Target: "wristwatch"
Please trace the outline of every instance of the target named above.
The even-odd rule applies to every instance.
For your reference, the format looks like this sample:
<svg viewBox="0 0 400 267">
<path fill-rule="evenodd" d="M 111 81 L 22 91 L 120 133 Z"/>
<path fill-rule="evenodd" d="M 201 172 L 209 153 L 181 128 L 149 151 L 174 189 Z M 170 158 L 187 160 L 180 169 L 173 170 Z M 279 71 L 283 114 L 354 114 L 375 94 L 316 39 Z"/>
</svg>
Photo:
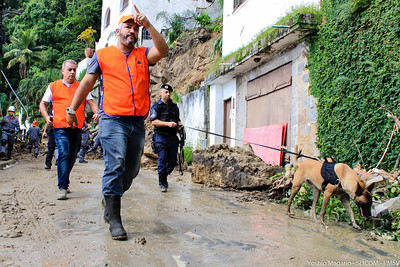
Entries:
<svg viewBox="0 0 400 267">
<path fill-rule="evenodd" d="M 71 114 L 72 115 L 76 113 L 76 111 L 72 110 L 69 106 L 66 110 L 67 114 Z"/>
</svg>

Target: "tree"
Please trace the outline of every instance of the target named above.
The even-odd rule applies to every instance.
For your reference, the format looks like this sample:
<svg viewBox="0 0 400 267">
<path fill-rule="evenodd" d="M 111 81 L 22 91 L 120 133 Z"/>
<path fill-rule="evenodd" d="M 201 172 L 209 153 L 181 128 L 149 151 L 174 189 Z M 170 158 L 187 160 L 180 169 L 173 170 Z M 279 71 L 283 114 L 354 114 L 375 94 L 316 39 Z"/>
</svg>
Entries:
<svg viewBox="0 0 400 267">
<path fill-rule="evenodd" d="M 58 69 L 48 69 L 45 71 L 40 73 L 36 73 L 32 78 L 27 78 L 20 81 L 19 86 L 17 92 L 21 99 L 22 103 L 27 103 L 26 107 L 29 113 L 29 117 L 33 120 L 33 119 L 40 120 L 42 119 L 39 110 L 39 104 L 47 88 L 50 83 L 61 78 L 61 71 Z"/>
<path fill-rule="evenodd" d="M 43 62 L 41 56 L 41 52 L 44 48 L 44 46 L 36 46 L 36 42 L 37 36 L 30 28 L 26 31 L 21 31 L 15 36 L 10 36 L 11 46 L 15 48 L 3 54 L 5 58 L 13 57 L 8 63 L 7 69 L 10 68 L 19 62 L 19 73 L 21 78 L 27 78 L 27 70 L 31 61 L 40 63 Z"/>
</svg>

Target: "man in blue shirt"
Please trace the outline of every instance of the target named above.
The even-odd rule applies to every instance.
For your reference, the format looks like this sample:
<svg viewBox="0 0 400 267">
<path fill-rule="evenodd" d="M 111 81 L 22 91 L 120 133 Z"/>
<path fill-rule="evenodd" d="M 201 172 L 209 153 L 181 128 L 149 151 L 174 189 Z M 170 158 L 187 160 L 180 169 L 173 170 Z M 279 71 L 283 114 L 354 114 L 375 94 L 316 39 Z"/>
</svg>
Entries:
<svg viewBox="0 0 400 267">
<path fill-rule="evenodd" d="M 38 125 L 37 121 L 33 121 L 31 126 L 30 127 L 27 132 L 27 135 L 29 135 L 29 139 L 28 152 L 30 155 L 33 145 L 34 147 L 34 156 L 37 157 L 38 155 L 38 146 L 40 133 L 40 129 L 38 126 Z"/>
</svg>

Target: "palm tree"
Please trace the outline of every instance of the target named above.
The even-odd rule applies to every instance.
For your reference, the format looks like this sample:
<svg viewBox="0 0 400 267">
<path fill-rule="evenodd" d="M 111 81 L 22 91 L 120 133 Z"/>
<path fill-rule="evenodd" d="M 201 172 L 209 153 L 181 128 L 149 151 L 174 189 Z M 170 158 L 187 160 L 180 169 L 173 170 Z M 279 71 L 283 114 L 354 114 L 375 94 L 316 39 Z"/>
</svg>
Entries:
<svg viewBox="0 0 400 267">
<path fill-rule="evenodd" d="M 18 95 L 21 95 L 21 101 L 28 104 L 26 106 L 29 114 L 28 116 L 32 119 L 30 120 L 35 119 L 40 120 L 41 116 L 39 112 L 39 104 L 43 95 L 47 88 L 50 83 L 61 78 L 61 73 L 59 69 L 53 69 L 49 68 L 43 72 L 37 73 L 31 78 L 25 78 L 20 81 L 18 91 Z"/>
<path fill-rule="evenodd" d="M 13 49 L 5 53 L 4 56 L 6 58 L 12 57 L 8 64 L 7 68 L 10 68 L 19 62 L 19 72 L 21 78 L 27 78 L 27 73 L 28 67 L 31 61 L 41 63 L 44 61 L 41 58 L 42 55 L 41 52 L 45 46 L 36 46 L 36 42 L 37 36 L 30 28 L 26 31 L 21 30 L 21 31 L 17 33 L 17 36 L 10 36 L 11 45 Z"/>
</svg>

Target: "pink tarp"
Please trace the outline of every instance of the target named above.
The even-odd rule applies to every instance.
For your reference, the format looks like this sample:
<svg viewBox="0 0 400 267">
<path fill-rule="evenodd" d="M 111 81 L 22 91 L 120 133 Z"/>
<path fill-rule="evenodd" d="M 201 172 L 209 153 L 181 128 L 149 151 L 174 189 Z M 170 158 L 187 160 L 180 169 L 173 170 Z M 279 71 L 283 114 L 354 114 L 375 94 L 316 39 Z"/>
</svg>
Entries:
<svg viewBox="0 0 400 267">
<path fill-rule="evenodd" d="M 256 145 L 255 144 L 265 145 L 266 146 L 280 149 L 284 145 L 286 133 L 287 123 L 280 123 L 282 124 L 271 125 L 263 127 L 255 128 L 246 128 L 244 132 L 243 145 L 250 142 L 255 155 L 259 156 L 263 161 L 269 164 L 282 166 L 282 158 L 283 152 L 271 149 Z"/>
</svg>

